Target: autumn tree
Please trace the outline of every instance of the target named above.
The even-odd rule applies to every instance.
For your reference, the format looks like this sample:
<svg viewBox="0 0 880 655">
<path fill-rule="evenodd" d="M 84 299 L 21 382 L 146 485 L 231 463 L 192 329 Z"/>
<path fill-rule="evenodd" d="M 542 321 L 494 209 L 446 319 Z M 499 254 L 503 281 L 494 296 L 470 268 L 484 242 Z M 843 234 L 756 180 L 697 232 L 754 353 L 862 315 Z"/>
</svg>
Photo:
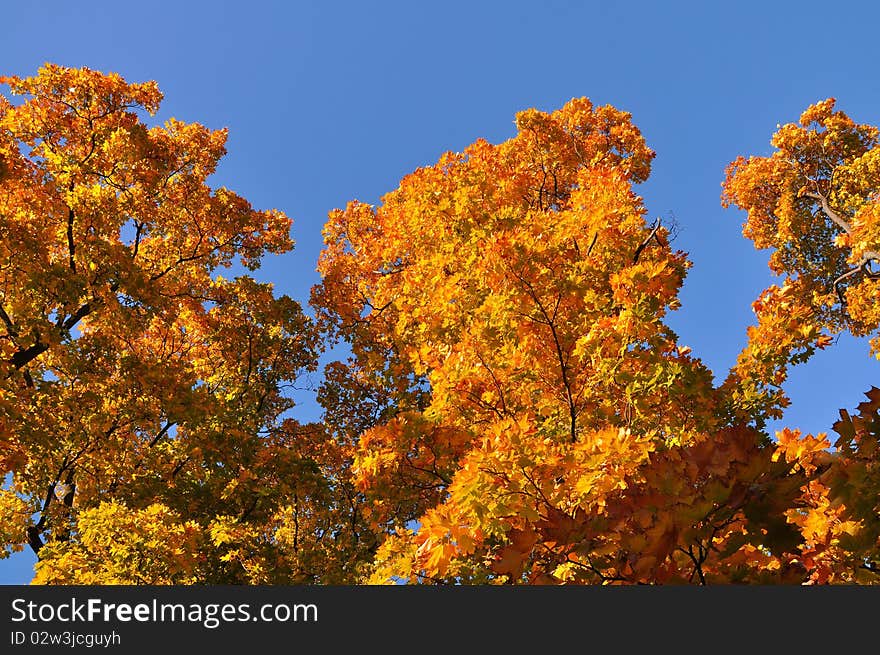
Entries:
<svg viewBox="0 0 880 655">
<path fill-rule="evenodd" d="M 407 176 L 375 206 L 355 201 L 328 215 L 311 320 L 298 303 L 248 274 L 223 277 L 223 269 L 257 269 L 264 254 L 290 251 L 290 220 L 280 211 L 257 211 L 234 192 L 207 183 L 223 154 L 226 133 L 172 119 L 150 126 L 162 98 L 155 83 L 129 84 L 118 76 L 48 65 L 32 78 L 3 77 L 16 102 L 0 97 L 0 474 L 0 557 L 29 546 L 38 556 L 36 583 L 584 583 L 874 583 L 880 570 L 880 475 L 877 468 L 880 392 L 876 389 L 832 426 L 838 441 L 789 429 L 770 436 L 765 425 L 788 404 L 783 387 L 788 371 L 844 331 L 869 338 L 880 353 L 880 260 L 878 131 L 835 111 L 831 99 L 808 108 L 799 123 L 779 128 L 770 157 L 740 158 L 729 167 L 722 202 L 746 210 L 744 234 L 771 252 L 770 267 L 785 279 L 757 298 L 744 349 L 722 385 L 665 323 L 691 264 L 662 221 L 649 217 L 635 188 L 648 178 L 654 155 L 627 112 L 575 98 L 557 111 L 526 110 L 516 116 L 517 135 L 497 146 L 481 140 Z M 331 342 L 344 342 L 351 357 L 328 365 L 317 397 L 325 411 L 322 423 L 299 424 L 288 390 Z"/>
<path fill-rule="evenodd" d="M 769 268 L 783 280 L 764 291 L 753 306 L 759 323 L 748 330 L 748 342 L 726 383 L 736 411 L 779 416 L 779 409 L 788 403 L 782 387 L 789 366 L 804 361 L 842 332 L 869 339 L 871 354 L 880 360 L 880 147 L 877 127 L 857 123 L 836 107 L 831 97 L 807 108 L 796 123 L 780 125 L 770 141 L 774 149 L 770 156 L 740 157 L 729 165 L 723 187 L 723 203 L 746 211 L 743 233 L 760 249 L 771 249 Z M 805 541 L 802 547 L 812 581 L 851 582 L 877 582 L 880 571 L 880 471 L 877 463 L 879 390 L 872 388 L 854 416 L 846 409 L 832 428 L 839 434 L 831 458 L 804 490 L 797 509 L 791 510 L 790 519 L 801 528 Z M 832 445 L 820 435 L 823 451 Z"/>
<path fill-rule="evenodd" d="M 715 388 L 711 374 L 663 321 L 679 304 L 677 295 L 690 264 L 685 253 L 672 249 L 666 225 L 649 218 L 633 186 L 647 179 L 653 155 L 627 113 L 576 98 L 552 114 L 530 109 L 516 115 L 517 136 L 497 146 L 481 140 L 409 175 L 376 206 L 355 202 L 329 216 L 319 268 L 324 278 L 312 296 L 323 328 L 352 347 L 350 360 L 330 365 L 321 396 L 337 438 L 355 448 L 354 473 L 375 530 L 384 537 L 369 580 L 453 583 L 556 583 L 789 582 L 803 579 L 800 531 L 785 515 L 808 482 L 817 453 L 795 434 L 786 459 L 760 427 L 764 404 L 736 404 L 736 388 Z"/>
<path fill-rule="evenodd" d="M 332 582 L 349 579 L 359 534 L 342 474 L 347 458 L 321 425 L 301 425 L 291 418 L 290 386 L 305 372 L 315 370 L 319 341 L 312 323 L 298 303 L 247 275 L 228 278 L 217 273 L 232 266 L 255 270 L 264 254 L 290 251 L 290 219 L 278 210 L 258 211 L 229 189 L 207 184 L 225 150 L 226 132 L 174 119 L 150 127 L 145 121 L 158 110 L 162 96 L 155 83 L 130 84 L 117 75 L 45 65 L 34 78 L 2 77 L 17 102 L 0 97 L 0 472 L 6 481 L 0 493 L 0 557 L 29 546 L 37 555 L 36 583 Z"/>
</svg>

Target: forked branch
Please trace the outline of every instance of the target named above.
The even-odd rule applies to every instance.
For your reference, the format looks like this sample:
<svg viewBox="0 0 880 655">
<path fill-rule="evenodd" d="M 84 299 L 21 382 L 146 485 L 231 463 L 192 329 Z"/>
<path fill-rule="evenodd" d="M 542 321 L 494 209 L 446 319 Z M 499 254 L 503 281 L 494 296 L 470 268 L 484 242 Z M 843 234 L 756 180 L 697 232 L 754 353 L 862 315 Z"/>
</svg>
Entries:
<svg viewBox="0 0 880 655">
<path fill-rule="evenodd" d="M 637 263 L 643 251 L 647 246 L 651 240 L 657 238 L 658 231 L 661 226 L 661 219 L 658 217 L 655 221 L 649 234 L 640 244 L 637 248 L 633 256 L 633 264 Z"/>
</svg>

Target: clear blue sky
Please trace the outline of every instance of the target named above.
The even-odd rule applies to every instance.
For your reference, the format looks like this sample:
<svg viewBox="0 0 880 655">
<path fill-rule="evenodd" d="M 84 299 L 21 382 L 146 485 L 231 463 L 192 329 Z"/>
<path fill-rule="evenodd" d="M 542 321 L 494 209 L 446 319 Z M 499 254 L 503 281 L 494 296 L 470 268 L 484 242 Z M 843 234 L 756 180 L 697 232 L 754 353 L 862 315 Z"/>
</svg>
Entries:
<svg viewBox="0 0 880 655">
<path fill-rule="evenodd" d="M 652 217 L 674 215 L 682 230 L 675 245 L 689 252 L 694 263 L 681 296 L 684 305 L 670 320 L 682 339 L 722 378 L 744 344 L 745 327 L 752 322 L 751 303 L 771 281 L 766 252 L 757 252 L 741 235 L 742 213 L 719 206 L 720 185 L 726 164 L 740 154 L 770 154 L 769 139 L 777 123 L 793 122 L 808 104 L 832 96 L 856 121 L 880 125 L 880 72 L 875 29 L 880 21 L 880 4 L 871 1 L 805 2 L 496 1 L 394 2 L 203 2 L 44 1 L 7 3 L 3 8 L 0 73 L 29 76 L 45 62 L 118 72 L 130 81 L 156 80 L 166 96 L 158 120 L 172 117 L 230 129 L 228 152 L 214 180 L 237 191 L 261 209 L 279 208 L 294 219 L 295 252 L 267 260 L 259 276 L 304 303 L 317 277 L 315 268 L 326 212 L 355 198 L 374 203 L 412 169 L 435 161 L 445 150 L 461 150 L 479 136 L 496 143 L 514 135 L 514 112 L 530 107 L 551 111 L 577 95 L 628 110 L 657 154 L 651 180 L 639 188 Z M 793 400 L 782 423 L 813 432 L 828 431 L 840 407 L 854 407 L 873 383 L 880 386 L 880 363 L 869 358 L 865 341 L 845 339 L 794 372 L 787 387 Z M 0 584 L 29 582 L 34 559 L 28 553 L 0 561 Z"/>
</svg>

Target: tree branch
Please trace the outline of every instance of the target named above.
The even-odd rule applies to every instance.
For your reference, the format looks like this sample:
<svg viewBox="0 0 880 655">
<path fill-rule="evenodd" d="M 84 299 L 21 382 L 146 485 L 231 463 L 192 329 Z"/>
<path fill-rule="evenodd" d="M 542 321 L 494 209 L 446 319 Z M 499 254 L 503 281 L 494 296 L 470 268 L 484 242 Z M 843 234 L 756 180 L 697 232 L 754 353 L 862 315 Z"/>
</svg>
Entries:
<svg viewBox="0 0 880 655">
<path fill-rule="evenodd" d="M 0 317 L 5 325 L 8 333 L 13 338 L 18 336 L 18 333 L 14 325 L 14 324 L 2 305 L 0 305 Z"/>
<path fill-rule="evenodd" d="M 647 246 L 651 240 L 655 238 L 661 225 L 661 219 L 658 217 L 655 221 L 649 234 L 641 243 L 637 248 L 633 256 L 633 264 L 637 263 L 643 251 Z"/>
<path fill-rule="evenodd" d="M 594 235 L 590 245 L 588 248 L 587 252 L 587 256 L 590 256 L 594 247 L 596 244 L 598 236 L 598 230 Z"/>
<path fill-rule="evenodd" d="M 842 283 L 847 279 L 857 274 L 862 270 L 862 266 L 856 266 L 836 278 L 833 283 L 833 287 L 842 306 L 846 307 L 846 302 L 843 291 L 841 287 Z"/>
<path fill-rule="evenodd" d="M 856 275 L 862 271 L 868 279 L 876 279 L 880 278 L 880 272 L 875 272 L 871 270 L 871 263 L 880 261 L 880 258 L 872 256 L 877 253 L 872 252 L 864 256 L 858 265 L 847 271 L 836 278 L 833 283 L 833 287 L 842 306 L 846 307 L 846 301 L 841 286 L 844 281 Z"/>
<path fill-rule="evenodd" d="M 67 228 L 67 237 L 69 256 L 69 266 L 72 272 L 76 275 L 77 271 L 75 260 L 74 225 L 75 215 L 73 207 L 68 207 Z M 73 192 L 75 183 L 71 182 L 69 188 L 70 192 Z"/>
<path fill-rule="evenodd" d="M 63 320 L 60 319 L 56 326 L 65 330 L 70 330 L 84 317 L 91 313 L 92 307 L 90 303 L 86 302 L 77 309 L 74 313 Z"/>
<path fill-rule="evenodd" d="M 836 213 L 831 209 L 824 195 L 817 192 L 803 192 L 803 196 L 811 198 L 819 201 L 824 212 L 828 218 L 842 229 L 848 234 L 852 233 L 851 226 Z"/>
<path fill-rule="evenodd" d="M 18 350 L 8 361 L 17 371 L 27 364 L 35 359 L 49 348 L 49 345 L 41 341 L 38 334 L 35 343 L 27 348 Z M 87 302 L 82 305 L 72 314 L 66 317 L 59 317 L 54 326 L 59 329 L 70 330 L 83 318 L 88 315 L 93 311 L 95 306 L 91 302 Z M 110 290 L 114 293 L 119 289 L 119 282 L 115 282 L 110 285 Z"/>
<path fill-rule="evenodd" d="M 41 342 L 38 337 L 35 344 L 25 349 L 16 351 L 8 361 L 17 371 L 30 362 L 35 359 L 49 348 L 48 344 Z"/>
<path fill-rule="evenodd" d="M 28 538 L 28 542 L 35 555 L 39 558 L 39 551 L 45 544 L 41 537 L 41 534 L 47 522 L 47 512 L 55 495 L 55 491 L 63 473 L 67 470 L 70 464 L 66 455 L 54 479 L 48 486 L 46 495 L 42 504 L 40 511 L 40 518 L 35 525 L 28 527 L 26 533 Z M 68 477 L 72 482 L 72 470 Z M 72 504 L 72 494 L 70 501 Z M 66 502 L 67 496 L 64 497 Z"/>
</svg>

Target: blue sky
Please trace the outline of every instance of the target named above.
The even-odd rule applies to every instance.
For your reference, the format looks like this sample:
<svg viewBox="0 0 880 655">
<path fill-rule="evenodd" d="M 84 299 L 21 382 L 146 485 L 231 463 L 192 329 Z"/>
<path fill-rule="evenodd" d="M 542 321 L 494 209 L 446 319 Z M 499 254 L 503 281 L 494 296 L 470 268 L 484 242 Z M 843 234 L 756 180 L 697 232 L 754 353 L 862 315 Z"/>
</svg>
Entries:
<svg viewBox="0 0 880 655">
<path fill-rule="evenodd" d="M 758 252 L 741 235 L 742 213 L 719 205 L 724 167 L 739 154 L 770 155 L 769 139 L 777 124 L 794 121 L 809 104 L 831 96 L 857 122 L 880 124 L 880 81 L 874 29 L 880 18 L 880 2 L 615 2 L 575 1 L 318 2 L 79 2 L 44 1 L 8 3 L 3 9 L 0 74 L 33 75 L 44 62 L 118 72 L 130 81 L 156 80 L 166 97 L 157 119 L 177 118 L 230 129 L 228 152 L 213 181 L 237 191 L 259 209 L 280 208 L 293 218 L 294 252 L 267 260 L 258 276 L 305 303 L 309 289 L 318 279 L 315 268 L 326 213 L 354 198 L 374 203 L 412 169 L 435 161 L 444 150 L 461 150 L 479 136 L 496 143 L 514 135 L 514 113 L 529 107 L 552 111 L 577 95 L 629 111 L 657 154 L 651 179 L 639 188 L 651 216 L 674 217 L 681 229 L 675 245 L 688 252 L 694 263 L 681 295 L 683 306 L 669 321 L 685 343 L 723 378 L 745 341 L 745 329 L 754 319 L 749 305 L 772 280 L 766 265 L 768 252 Z M 787 387 L 793 402 L 781 423 L 813 432 L 828 431 L 841 407 L 853 408 L 872 384 L 880 385 L 880 363 L 869 358 L 866 341 L 845 338 L 793 372 Z M 0 585 L 30 580 L 34 558 L 27 553 L 0 561 Z M 304 418 L 317 416 L 313 405 L 304 404 Z"/>
</svg>

